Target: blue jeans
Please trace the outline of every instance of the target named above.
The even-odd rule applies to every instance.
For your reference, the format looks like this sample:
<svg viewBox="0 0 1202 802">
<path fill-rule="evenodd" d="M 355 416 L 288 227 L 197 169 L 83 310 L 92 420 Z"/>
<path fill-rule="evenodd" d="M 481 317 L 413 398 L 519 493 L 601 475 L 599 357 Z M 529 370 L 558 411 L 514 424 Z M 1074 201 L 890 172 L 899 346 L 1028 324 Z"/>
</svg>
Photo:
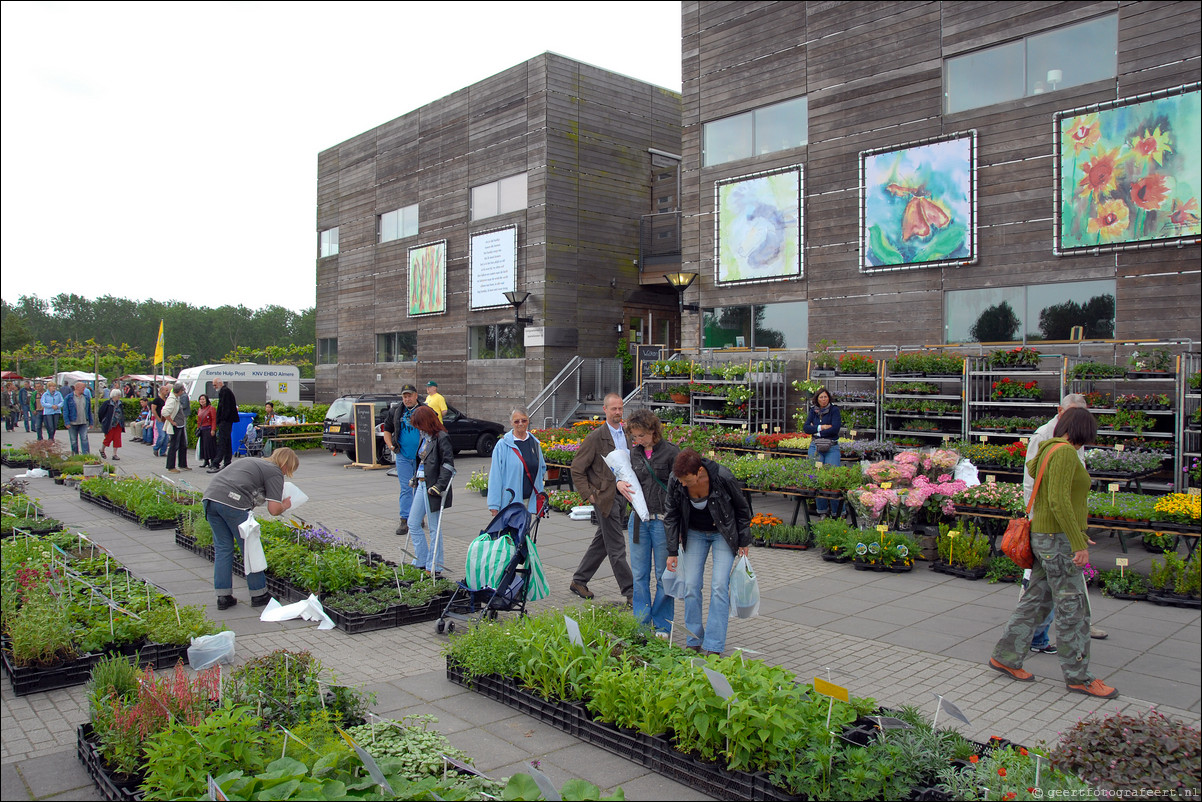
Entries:
<svg viewBox="0 0 1202 802">
<path fill-rule="evenodd" d="M 84 424 L 69 424 L 68 429 L 72 454 L 77 454 L 81 453 L 86 454 L 90 453 L 89 447 L 88 426 L 85 422 Z"/>
<path fill-rule="evenodd" d="M 674 617 L 675 599 L 664 595 L 662 577 L 666 569 L 667 553 L 666 531 L 662 520 L 639 521 L 639 543 L 634 543 L 633 536 L 635 522 L 639 517 L 633 513 L 629 516 L 627 546 L 633 578 L 633 615 L 643 623 L 651 623 L 657 631 L 668 632 Z M 656 588 L 653 600 L 649 590 L 653 563 Z"/>
<path fill-rule="evenodd" d="M 43 413 L 43 423 L 49 440 L 54 440 L 58 425 L 61 413 Z"/>
<path fill-rule="evenodd" d="M 396 453 L 395 460 L 395 467 L 400 485 L 399 504 L 399 514 L 400 518 L 407 520 L 410 514 L 413 503 L 413 489 L 409 484 L 416 471 L 416 464 L 415 459 L 405 458 Z"/>
<path fill-rule="evenodd" d="M 232 595 L 232 570 L 235 542 L 240 553 L 244 551 L 244 544 L 238 526 L 247 519 L 248 512 L 206 498 L 203 503 L 206 518 L 212 529 L 215 555 L 214 566 L 214 588 L 218 597 Z M 246 575 L 247 585 L 252 599 L 266 594 L 266 581 L 264 572 L 255 572 Z"/>
<path fill-rule="evenodd" d="M 839 466 L 841 461 L 840 448 L 837 442 L 833 442 L 829 451 L 824 454 L 819 454 L 813 440 L 809 448 L 808 456 L 811 462 L 820 462 L 826 465 Z M 840 515 L 842 504 L 838 501 L 831 501 L 825 498 L 819 497 L 815 501 L 816 510 L 820 514 Z"/>
<path fill-rule="evenodd" d="M 142 442 L 146 444 L 153 444 L 155 433 L 154 425 L 152 422 L 146 421 L 142 431 Z"/>
<path fill-rule="evenodd" d="M 1053 609 L 1036 631 L 1032 639 L 1031 648 L 1041 649 L 1046 647 L 1050 644 L 1049 633 L 1050 626 L 1053 622 L 1055 613 Z"/>
<path fill-rule="evenodd" d="M 152 450 L 155 455 L 165 457 L 168 450 L 170 439 L 170 435 L 166 432 L 165 427 L 162 422 L 156 422 L 155 427 L 155 439 Z"/>
<path fill-rule="evenodd" d="M 36 431 L 38 440 L 43 440 L 43 413 L 40 411 L 36 411 L 32 413 L 32 423 L 34 431 Z"/>
<path fill-rule="evenodd" d="M 409 532 L 412 539 L 415 557 L 413 564 L 417 567 L 432 572 L 443 571 L 443 543 L 442 534 L 439 530 L 440 511 L 429 510 L 427 490 L 424 480 L 419 482 L 414 492 L 408 520 Z M 429 534 L 422 526 L 423 515 L 426 519 L 429 527 Z M 435 533 L 439 533 L 437 544 L 433 542 L 435 538 Z"/>
<path fill-rule="evenodd" d="M 729 581 L 734 562 L 734 552 L 719 532 L 702 532 L 689 529 L 682 560 L 685 585 L 685 624 L 687 631 L 686 646 L 700 646 L 704 651 L 719 652 L 724 651 L 729 614 Z M 710 583 L 710 601 L 707 621 L 703 623 L 702 612 L 703 608 L 702 597 L 705 563 L 712 549 L 713 556 Z"/>
<path fill-rule="evenodd" d="M 31 432 L 31 413 L 28 407 L 26 407 L 20 410 L 20 417 L 23 422 L 25 432 Z"/>
</svg>

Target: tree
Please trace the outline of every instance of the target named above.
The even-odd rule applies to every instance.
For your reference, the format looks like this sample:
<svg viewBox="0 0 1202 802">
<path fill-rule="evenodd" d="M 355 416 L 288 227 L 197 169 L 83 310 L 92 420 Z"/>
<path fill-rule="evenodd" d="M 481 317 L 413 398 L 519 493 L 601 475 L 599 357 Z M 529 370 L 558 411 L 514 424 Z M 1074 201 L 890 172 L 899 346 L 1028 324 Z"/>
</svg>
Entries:
<svg viewBox="0 0 1202 802">
<path fill-rule="evenodd" d="M 1072 327 L 1079 326 L 1083 328 L 1085 338 L 1092 339 L 1108 338 L 1113 336 L 1115 303 L 1113 295 L 1103 294 L 1092 298 L 1083 305 L 1071 300 L 1046 307 L 1041 311 L 1039 326 L 1045 338 L 1051 340 L 1070 340 Z"/>
<path fill-rule="evenodd" d="M 971 327 L 969 331 L 971 338 L 979 342 L 1004 342 L 1016 340 L 1022 322 L 1006 300 L 998 304 L 985 309 Z"/>
</svg>

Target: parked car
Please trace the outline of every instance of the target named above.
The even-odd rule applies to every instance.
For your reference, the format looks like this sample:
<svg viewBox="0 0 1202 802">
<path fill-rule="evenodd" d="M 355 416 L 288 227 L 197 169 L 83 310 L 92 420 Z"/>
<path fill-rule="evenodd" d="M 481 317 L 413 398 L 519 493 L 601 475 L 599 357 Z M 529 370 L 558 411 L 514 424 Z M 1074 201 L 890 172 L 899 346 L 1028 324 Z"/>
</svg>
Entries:
<svg viewBox="0 0 1202 802">
<path fill-rule="evenodd" d="M 373 403 L 376 425 L 376 461 L 381 464 L 392 464 L 394 455 L 385 447 L 380 427 L 390 407 L 403 402 L 399 394 L 366 394 L 341 396 L 331 404 L 324 419 L 322 447 L 333 453 L 343 452 L 353 461 L 355 457 L 355 444 L 354 403 Z M 480 457 L 489 457 L 505 429 L 502 424 L 473 418 L 449 406 L 442 419 L 456 452 L 474 450 Z"/>
</svg>

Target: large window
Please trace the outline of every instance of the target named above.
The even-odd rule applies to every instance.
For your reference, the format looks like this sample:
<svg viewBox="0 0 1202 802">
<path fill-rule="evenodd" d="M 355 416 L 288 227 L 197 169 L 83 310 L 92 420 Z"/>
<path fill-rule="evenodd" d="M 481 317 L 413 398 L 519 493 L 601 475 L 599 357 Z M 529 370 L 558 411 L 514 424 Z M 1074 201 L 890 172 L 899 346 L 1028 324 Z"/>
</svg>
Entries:
<svg viewBox="0 0 1202 802">
<path fill-rule="evenodd" d="M 406 362 L 417 361 L 417 331 L 403 331 L 401 332 L 381 333 L 376 335 L 376 363 L 397 362 Z"/>
<path fill-rule="evenodd" d="M 808 348 L 808 302 L 792 302 L 775 304 L 747 305 L 710 308 L 703 309 L 703 348 L 747 347 L 756 348 Z"/>
<path fill-rule="evenodd" d="M 471 219 L 474 221 L 527 208 L 527 173 L 522 173 L 490 183 L 473 187 L 471 191 Z"/>
<path fill-rule="evenodd" d="M 806 97 L 800 97 L 707 123 L 703 127 L 703 158 L 705 167 L 741 159 L 801 147 L 808 142 L 808 102 Z"/>
<path fill-rule="evenodd" d="M 1085 339 L 1102 339 L 1115 337 L 1115 280 L 1101 280 L 972 290 L 950 291 L 945 294 L 945 342 L 1008 342 L 1070 339 L 1073 327 L 1082 326 Z"/>
<path fill-rule="evenodd" d="M 378 219 L 378 243 L 384 243 L 417 235 L 419 225 L 418 204 L 414 204 L 387 213 L 381 214 Z"/>
<path fill-rule="evenodd" d="M 339 251 L 339 231 L 338 226 L 319 232 L 319 257 L 323 258 L 330 256 L 337 255 Z"/>
<path fill-rule="evenodd" d="M 948 59 L 945 63 L 945 99 L 947 112 L 952 113 L 1115 77 L 1117 73 L 1117 15 L 1112 14 Z"/>
<path fill-rule="evenodd" d="M 317 350 L 318 364 L 337 364 L 338 344 L 337 338 L 319 338 L 317 341 Z"/>
<path fill-rule="evenodd" d="M 471 327 L 469 331 L 469 359 L 498 359 L 523 358 L 525 354 L 522 328 L 515 324 L 497 324 Z"/>
</svg>

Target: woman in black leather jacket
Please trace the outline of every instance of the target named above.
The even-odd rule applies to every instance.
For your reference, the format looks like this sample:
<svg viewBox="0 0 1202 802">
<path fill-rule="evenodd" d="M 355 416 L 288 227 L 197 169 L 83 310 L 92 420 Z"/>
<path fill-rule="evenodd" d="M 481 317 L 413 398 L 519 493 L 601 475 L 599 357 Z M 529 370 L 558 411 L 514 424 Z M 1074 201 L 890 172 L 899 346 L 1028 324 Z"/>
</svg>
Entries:
<svg viewBox="0 0 1202 802">
<path fill-rule="evenodd" d="M 719 654 L 724 650 L 729 612 L 729 582 L 736 555 L 746 557 L 751 541 L 750 524 L 752 513 L 741 486 L 728 469 L 702 457 L 692 448 L 681 451 L 676 459 L 668 489 L 668 503 L 665 518 L 669 570 L 677 571 L 678 553 L 683 548 L 682 573 L 685 584 L 685 604 L 686 648 L 708 654 Z M 702 597 L 705 564 L 711 549 L 713 554 L 710 583 L 711 589 L 708 621 L 702 621 Z"/>
<path fill-rule="evenodd" d="M 439 575 L 443 566 L 443 547 L 439 522 L 442 510 L 452 505 L 451 481 L 455 473 L 453 448 L 448 434 L 437 414 L 430 407 L 420 406 L 411 413 L 410 424 L 423 434 L 417 453 L 417 471 L 411 483 L 415 490 L 408 520 L 414 548 L 414 565 L 430 574 Z M 422 528 L 423 517 L 426 521 L 429 530 Z"/>
</svg>

